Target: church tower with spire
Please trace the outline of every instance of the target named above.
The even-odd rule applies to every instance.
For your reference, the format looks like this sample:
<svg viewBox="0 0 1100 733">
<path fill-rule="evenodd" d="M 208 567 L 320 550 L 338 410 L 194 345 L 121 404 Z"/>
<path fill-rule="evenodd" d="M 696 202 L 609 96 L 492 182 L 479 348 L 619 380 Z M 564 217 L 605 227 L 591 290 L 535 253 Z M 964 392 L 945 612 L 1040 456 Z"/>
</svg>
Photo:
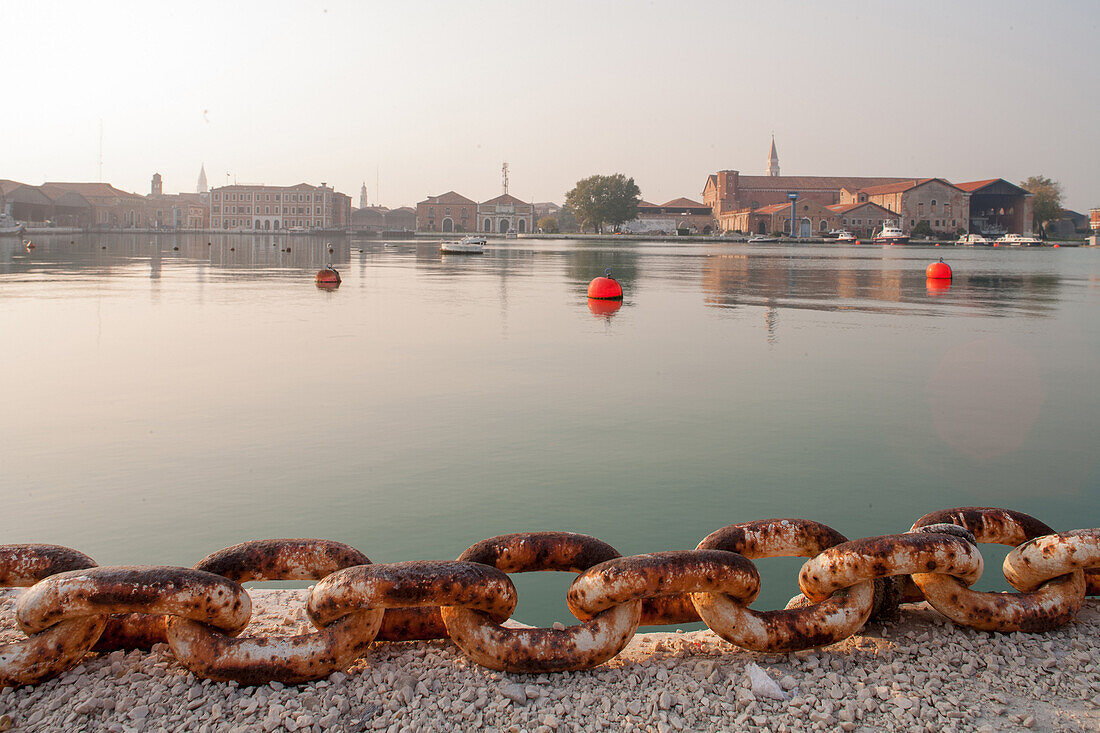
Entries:
<svg viewBox="0 0 1100 733">
<path fill-rule="evenodd" d="M 778 155 L 773 134 L 772 138 L 767 170 L 767 176 L 780 176 L 780 169 Z"/>
<path fill-rule="evenodd" d="M 205 171 L 204 162 L 201 166 L 196 188 L 196 193 L 205 194 L 209 191 L 207 177 Z"/>
<path fill-rule="evenodd" d="M 364 209 L 368 208 L 368 194 L 366 186 L 364 181 L 361 188 L 359 200 L 359 208 Z"/>
</svg>

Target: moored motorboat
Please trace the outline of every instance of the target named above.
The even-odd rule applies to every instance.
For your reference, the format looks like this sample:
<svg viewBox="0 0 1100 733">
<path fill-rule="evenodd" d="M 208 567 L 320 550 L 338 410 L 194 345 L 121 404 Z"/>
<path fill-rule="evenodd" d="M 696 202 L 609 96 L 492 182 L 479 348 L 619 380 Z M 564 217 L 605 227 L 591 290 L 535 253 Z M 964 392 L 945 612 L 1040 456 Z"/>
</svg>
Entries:
<svg viewBox="0 0 1100 733">
<path fill-rule="evenodd" d="M 963 235 L 957 240 L 956 244 L 960 245 L 983 246 L 989 246 L 993 244 L 993 242 L 980 234 L 972 233 Z"/>
<path fill-rule="evenodd" d="M 1043 241 L 1029 234 L 1024 235 L 1020 234 L 1010 233 L 999 238 L 995 241 L 1000 245 L 1019 246 L 1040 246 Z"/>
<path fill-rule="evenodd" d="M 756 235 L 747 239 L 748 243 L 771 243 L 778 242 L 778 239 L 775 237 L 764 235 Z"/>
<path fill-rule="evenodd" d="M 838 232 L 836 238 L 838 242 L 852 242 L 856 241 L 856 237 L 852 232 L 845 230 Z"/>
<path fill-rule="evenodd" d="M 455 254 L 483 254 L 485 245 L 487 240 L 484 236 L 466 236 L 460 240 L 444 240 L 440 242 L 440 249 L 442 253 Z"/>
<path fill-rule="evenodd" d="M 910 238 L 900 227 L 900 223 L 896 223 L 892 221 L 884 221 L 882 228 L 879 232 L 873 235 L 872 242 L 876 244 L 887 244 L 891 245 L 898 244 L 904 244 L 908 242 Z"/>
<path fill-rule="evenodd" d="M 24 228 L 24 224 L 16 221 L 10 216 L 6 214 L 0 216 L 0 235 L 17 235 L 21 234 Z"/>
</svg>

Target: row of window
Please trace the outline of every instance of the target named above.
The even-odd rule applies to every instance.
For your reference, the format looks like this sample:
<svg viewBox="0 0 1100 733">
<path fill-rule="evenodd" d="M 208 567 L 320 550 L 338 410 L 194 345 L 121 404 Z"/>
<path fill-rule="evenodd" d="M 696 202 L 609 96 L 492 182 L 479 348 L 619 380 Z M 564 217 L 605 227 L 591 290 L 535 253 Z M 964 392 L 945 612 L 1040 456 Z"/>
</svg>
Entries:
<svg viewBox="0 0 1100 733">
<path fill-rule="evenodd" d="M 285 201 L 298 202 L 305 202 L 322 201 L 322 194 L 285 194 Z M 249 194 L 227 193 L 223 195 L 225 201 L 260 201 L 261 194 Z M 280 201 L 281 194 L 263 194 L 263 201 Z M 213 200 L 218 201 L 223 194 L 213 193 Z"/>
<path fill-rule="evenodd" d="M 280 207 L 276 206 L 273 213 L 270 206 L 264 206 L 263 214 L 300 214 L 311 215 L 311 211 L 312 207 L 281 207 L 283 211 L 279 211 Z M 225 214 L 250 214 L 254 213 L 259 214 L 261 207 L 255 206 L 255 213 L 252 206 L 231 206 L 226 205 L 225 210 Z M 212 206 L 212 213 L 221 213 L 221 206 Z M 318 215 L 322 213 L 321 208 L 317 206 L 318 210 Z"/>
<path fill-rule="evenodd" d="M 254 229 L 266 229 L 271 228 L 276 229 L 280 229 L 280 220 L 275 220 L 272 222 L 257 220 L 253 223 L 252 219 L 237 219 L 228 219 L 223 222 L 223 228 L 240 227 L 248 227 L 252 224 Z M 281 223 L 286 227 L 295 227 L 320 226 L 321 222 L 304 220 L 286 220 Z M 217 222 L 214 222 L 213 226 L 217 227 Z"/>
</svg>

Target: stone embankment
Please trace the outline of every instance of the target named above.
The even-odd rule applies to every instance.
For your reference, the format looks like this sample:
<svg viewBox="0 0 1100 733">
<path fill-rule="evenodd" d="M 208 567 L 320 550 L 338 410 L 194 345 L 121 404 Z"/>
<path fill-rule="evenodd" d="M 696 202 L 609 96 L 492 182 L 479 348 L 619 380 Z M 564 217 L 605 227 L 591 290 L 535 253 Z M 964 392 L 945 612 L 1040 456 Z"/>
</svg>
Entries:
<svg viewBox="0 0 1100 733">
<path fill-rule="evenodd" d="M 923 604 L 906 607 L 896 622 L 868 627 L 864 632 L 825 649 L 782 655 L 761 655 L 734 648 L 709 631 L 638 634 L 626 650 L 607 664 L 590 671 L 552 675 L 519 675 L 494 672 L 467 661 L 450 642 L 381 643 L 345 673 L 293 688 L 274 683 L 253 688 L 200 680 L 176 662 L 164 644 L 149 652 L 117 652 L 88 656 L 81 666 L 35 687 L 0 690 L 0 730 L 131 731 L 359 731 L 482 730 L 558 732 L 599 730 L 682 731 L 881 731 L 1100 730 L 1100 601 L 1088 598 L 1075 623 L 1042 634 L 994 634 L 957 627 Z M 253 589 L 254 617 L 246 634 L 294 634 L 311 629 L 304 612 L 305 591 Z M 0 642 L 22 637 L 13 625 L 14 594 L 0 601 Z"/>
</svg>

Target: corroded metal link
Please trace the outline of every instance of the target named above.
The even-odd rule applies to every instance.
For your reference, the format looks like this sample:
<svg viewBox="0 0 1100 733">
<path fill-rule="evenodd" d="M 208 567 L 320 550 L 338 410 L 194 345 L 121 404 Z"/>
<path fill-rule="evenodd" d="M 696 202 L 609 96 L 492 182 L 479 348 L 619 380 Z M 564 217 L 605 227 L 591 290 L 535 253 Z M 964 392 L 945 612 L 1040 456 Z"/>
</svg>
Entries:
<svg viewBox="0 0 1100 733">
<path fill-rule="evenodd" d="M 1021 512 L 1005 509 L 989 507 L 960 507 L 929 513 L 917 520 L 912 526 L 911 530 L 935 524 L 954 524 L 968 529 L 979 543 L 986 543 L 1016 546 L 1036 537 L 1054 533 L 1053 529 L 1036 518 Z"/>
<path fill-rule="evenodd" d="M 24 640 L 0 645 L 0 688 L 33 684 L 50 678 L 73 667 L 81 660 L 102 634 L 106 621 L 104 616 L 92 616 L 62 622 L 32 635 Z M 0 587 L 26 587 L 57 573 L 94 567 L 96 563 L 89 556 L 72 549 L 55 545 L 37 544 L 0 545 Z"/>
<path fill-rule="evenodd" d="M 821 603 L 771 611 L 755 611 L 721 594 L 695 594 L 692 599 L 701 618 L 713 631 L 732 643 L 751 650 L 777 653 L 809 648 L 834 643 L 850 636 L 865 624 L 873 608 L 874 590 L 871 583 L 865 582 L 837 593 Z M 787 518 L 748 522 L 727 526 L 708 535 L 698 546 L 739 552 L 751 559 L 774 557 L 814 557 L 829 548 L 848 541 L 843 535 L 826 525 L 810 520 Z"/>
<path fill-rule="evenodd" d="M 76 550 L 62 546 L 45 544 L 9 544 L 0 546 L 0 587 L 24 587 L 32 585 L 45 577 L 68 571 L 95 567 L 96 563 L 92 558 Z"/>
<path fill-rule="evenodd" d="M 957 623 L 981 630 L 999 632 L 1036 632 L 1055 628 L 1071 621 L 1084 600 L 1084 577 L 1080 572 L 1061 578 L 1074 568 L 1067 568 L 1061 572 L 1046 576 L 1032 586 L 1027 593 L 1001 593 L 974 591 L 957 579 L 940 573 L 915 573 L 911 578 L 920 595 L 941 613 Z M 914 523 L 912 532 L 935 530 L 937 526 L 957 527 L 972 534 L 976 542 L 1016 546 L 1052 532 L 1049 526 L 1030 515 L 1012 510 L 988 507 L 962 507 L 928 514 Z"/>
<path fill-rule="evenodd" d="M 439 607 L 403 607 L 386 609 L 383 617 L 382 624 L 376 637 L 375 641 L 403 641 L 445 639 L 449 637 Z"/>
<path fill-rule="evenodd" d="M 324 628 L 348 614 L 361 611 L 380 612 L 387 608 L 459 606 L 478 610 L 496 621 L 505 621 L 514 610 L 518 596 L 514 586 L 505 573 L 482 564 L 456 561 L 409 561 L 396 563 L 364 565 L 348 568 L 329 575 L 312 588 L 307 605 L 307 612 L 315 625 Z"/>
<path fill-rule="evenodd" d="M 808 560 L 799 572 L 799 585 L 804 595 L 812 601 L 823 601 L 834 592 L 875 578 L 917 573 L 941 573 L 958 577 L 967 584 L 975 582 L 981 575 L 983 567 L 982 558 L 976 546 L 962 538 L 950 535 L 929 533 L 892 535 L 865 538 L 837 545 Z"/>
<path fill-rule="evenodd" d="M 567 592 L 567 604 L 571 612 L 582 621 L 590 620 L 604 610 L 634 600 L 696 592 L 720 593 L 732 596 L 739 603 L 747 605 L 755 599 L 759 592 L 760 578 L 755 566 L 741 554 L 717 550 L 694 550 L 661 552 L 617 558 L 596 565 L 580 574 L 573 582 Z"/>
<path fill-rule="evenodd" d="M 596 564 L 622 556 L 615 548 L 596 538 L 581 534 L 566 532 L 532 532 L 503 535 L 483 540 L 471 546 L 459 556 L 457 560 L 490 565 L 506 573 L 538 571 L 559 571 L 580 573 Z"/>
<path fill-rule="evenodd" d="M 935 574 L 913 574 L 913 578 L 930 604 L 938 611 L 958 624 L 985 631 L 1006 632 L 1034 632 L 1050 630 L 1071 621 L 1082 604 L 1084 596 L 1084 581 L 1082 572 L 1078 571 L 1048 581 L 1031 593 L 999 593 L 972 591 L 956 578 Z"/>
<path fill-rule="evenodd" d="M 250 636 L 234 637 L 207 625 L 183 618 L 169 618 L 166 623 L 167 640 L 177 658 L 198 676 L 221 681 L 233 680 L 243 684 L 261 684 L 274 680 L 290 685 L 323 678 L 348 666 L 366 651 L 378 632 L 382 619 L 381 611 L 362 611 L 348 615 L 322 630 L 289 636 Z M 213 572 L 237 582 L 283 580 L 318 580 L 344 568 L 371 563 L 363 553 L 345 544 L 328 540 L 298 539 L 257 540 L 238 544 L 207 556 L 196 565 L 197 570 Z"/>
<path fill-rule="evenodd" d="M 696 549 L 710 549 L 736 552 L 750 559 L 769 557 L 794 556 L 809 557 L 828 547 L 847 541 L 846 537 L 828 526 L 808 520 L 791 518 L 766 520 L 729 525 L 713 532 L 701 541 Z M 690 595 L 650 598 L 643 600 L 642 626 L 683 623 L 701 620 Z"/>
<path fill-rule="evenodd" d="M 104 652 L 118 650 L 148 650 L 158 643 L 167 643 L 165 624 L 166 616 L 157 614 L 128 613 L 109 616 L 103 632 L 91 651 Z"/>
<path fill-rule="evenodd" d="M 910 531 L 915 531 L 936 524 L 951 524 L 966 528 L 973 534 L 976 542 L 1017 546 L 1035 537 L 1053 533 L 1053 529 L 1038 519 L 1022 512 L 994 507 L 959 507 L 927 513 L 913 524 Z M 910 577 L 901 579 L 903 602 L 916 602 L 924 599 L 924 595 Z M 948 583 L 953 589 L 958 584 Z"/>
<path fill-rule="evenodd" d="M 367 564 L 371 562 L 362 552 L 348 545 L 330 540 L 294 538 L 258 540 L 241 543 L 218 551 L 206 556 L 195 565 L 195 569 L 214 573 L 231 579 L 237 582 L 283 580 L 317 580 L 346 567 Z"/>
<path fill-rule="evenodd" d="M 547 672 L 585 669 L 596 666 L 616 655 L 633 637 L 641 618 L 641 601 L 633 600 L 603 611 L 587 622 L 562 629 L 512 629 L 499 626 L 483 612 L 467 608 L 443 607 L 442 615 L 450 637 L 466 655 L 479 664 L 494 669 L 513 672 Z M 565 532 L 540 532 L 506 535 L 488 539 L 471 546 L 460 556 L 458 560 L 486 563 L 506 572 L 551 571 L 583 572 L 592 566 L 621 556 L 613 547 L 593 537 Z"/>
<path fill-rule="evenodd" d="M 1030 591 L 1038 587 L 1045 581 L 1063 574 L 1079 570 L 1100 568 L 1100 529 L 1082 529 L 1039 537 L 1017 547 L 1006 556 L 1003 565 L 1004 574 L 1009 583 L 1019 590 Z"/>
<path fill-rule="evenodd" d="M 26 633 L 36 633 L 69 618 L 133 612 L 177 615 L 216 626 L 230 633 L 238 633 L 247 625 L 251 612 L 251 600 L 239 584 L 217 575 L 187 568 L 159 566 L 110 566 L 71 571 L 48 577 L 27 590 L 17 604 L 17 622 Z"/>
<path fill-rule="evenodd" d="M 717 549 L 740 553 L 750 559 L 781 557 L 813 557 L 827 549 L 848 541 L 844 535 L 826 525 L 810 520 L 791 518 L 779 518 L 753 521 L 730 525 L 712 532 L 699 543 L 698 549 Z"/>
</svg>

